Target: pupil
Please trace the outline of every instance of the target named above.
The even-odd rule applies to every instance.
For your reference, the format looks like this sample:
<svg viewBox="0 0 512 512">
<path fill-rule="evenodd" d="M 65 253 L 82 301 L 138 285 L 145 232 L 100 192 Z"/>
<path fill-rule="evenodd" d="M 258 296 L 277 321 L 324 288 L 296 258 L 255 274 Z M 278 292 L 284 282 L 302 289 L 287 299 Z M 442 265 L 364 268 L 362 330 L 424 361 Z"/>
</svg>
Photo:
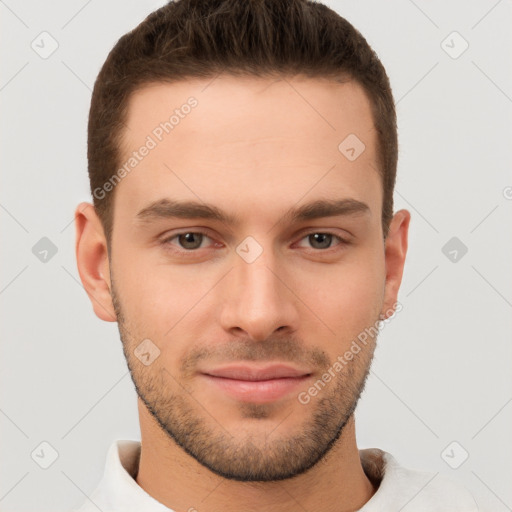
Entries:
<svg viewBox="0 0 512 512">
<path fill-rule="evenodd" d="M 321 248 L 324 248 L 329 247 L 331 239 L 331 235 L 327 234 L 319 233 L 317 233 L 309 236 L 312 236 L 315 242 L 315 243 L 320 242 Z"/>
<path fill-rule="evenodd" d="M 198 233 L 187 233 L 180 235 L 180 239 L 181 238 L 180 242 L 184 240 L 182 244 L 182 246 L 189 249 L 196 248 L 200 246 L 201 237 L 202 235 Z M 199 244 L 193 240 L 196 235 L 199 237 Z"/>
</svg>

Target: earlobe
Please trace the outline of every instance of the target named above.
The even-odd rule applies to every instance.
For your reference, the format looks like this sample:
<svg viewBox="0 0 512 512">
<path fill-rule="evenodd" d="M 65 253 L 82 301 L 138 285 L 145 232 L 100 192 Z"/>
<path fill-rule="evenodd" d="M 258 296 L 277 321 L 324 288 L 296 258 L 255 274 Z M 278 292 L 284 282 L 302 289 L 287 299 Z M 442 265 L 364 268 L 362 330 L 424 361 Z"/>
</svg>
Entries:
<svg viewBox="0 0 512 512">
<path fill-rule="evenodd" d="M 408 245 L 408 231 L 410 220 L 410 211 L 403 209 L 395 213 L 390 225 L 385 245 L 385 256 L 386 278 L 383 307 L 381 313 L 381 319 L 385 319 L 392 315 L 397 301 L 399 288 L 401 283 Z"/>
<path fill-rule="evenodd" d="M 76 241 L 75 248 L 78 271 L 83 285 L 91 301 L 96 316 L 105 321 L 117 321 L 110 292 L 111 288 L 107 243 L 102 225 L 94 207 L 91 203 L 83 202 L 78 205 L 75 211 L 75 219 Z"/>
</svg>

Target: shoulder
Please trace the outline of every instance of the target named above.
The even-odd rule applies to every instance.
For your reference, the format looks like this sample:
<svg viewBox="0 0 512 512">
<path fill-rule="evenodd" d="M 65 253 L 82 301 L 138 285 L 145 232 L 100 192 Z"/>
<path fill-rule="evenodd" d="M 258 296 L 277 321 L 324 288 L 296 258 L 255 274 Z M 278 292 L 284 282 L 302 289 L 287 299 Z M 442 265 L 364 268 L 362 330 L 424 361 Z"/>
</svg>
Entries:
<svg viewBox="0 0 512 512">
<path fill-rule="evenodd" d="M 478 507 L 475 500 L 469 491 L 461 484 L 438 472 L 434 473 L 410 469 L 403 466 L 389 453 L 376 449 L 361 450 L 361 458 L 374 464 L 374 469 L 380 466 L 380 474 L 378 475 L 374 471 L 374 476 L 378 476 L 380 481 L 377 491 L 362 511 L 367 512 L 387 509 L 382 507 L 396 506 L 404 512 L 478 512 Z"/>
</svg>

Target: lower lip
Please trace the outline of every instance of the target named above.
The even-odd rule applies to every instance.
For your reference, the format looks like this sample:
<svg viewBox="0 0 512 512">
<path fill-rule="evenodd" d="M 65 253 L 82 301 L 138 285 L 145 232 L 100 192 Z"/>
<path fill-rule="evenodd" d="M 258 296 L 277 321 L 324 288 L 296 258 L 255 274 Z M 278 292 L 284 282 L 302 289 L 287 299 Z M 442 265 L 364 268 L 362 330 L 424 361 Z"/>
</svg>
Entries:
<svg viewBox="0 0 512 512">
<path fill-rule="evenodd" d="M 298 388 L 305 385 L 305 382 L 311 377 L 308 375 L 301 377 L 292 377 L 273 379 L 261 381 L 250 381 L 225 378 L 202 374 L 208 381 L 216 386 L 229 395 L 238 400 L 255 403 L 264 403 L 274 401 L 284 397 Z"/>
</svg>

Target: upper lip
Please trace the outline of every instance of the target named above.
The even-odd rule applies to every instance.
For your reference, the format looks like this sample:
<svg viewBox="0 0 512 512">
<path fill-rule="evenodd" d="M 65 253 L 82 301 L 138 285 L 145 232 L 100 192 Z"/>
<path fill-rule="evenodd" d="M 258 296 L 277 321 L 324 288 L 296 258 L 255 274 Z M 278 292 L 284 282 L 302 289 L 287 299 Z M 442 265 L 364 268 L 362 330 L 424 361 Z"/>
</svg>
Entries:
<svg viewBox="0 0 512 512">
<path fill-rule="evenodd" d="M 238 380 L 254 381 L 258 381 L 282 378 L 295 378 L 307 376 L 310 372 L 295 368 L 291 366 L 283 364 L 274 364 L 265 366 L 243 365 L 238 364 L 236 365 L 229 365 L 201 372 L 207 375 Z"/>
</svg>

